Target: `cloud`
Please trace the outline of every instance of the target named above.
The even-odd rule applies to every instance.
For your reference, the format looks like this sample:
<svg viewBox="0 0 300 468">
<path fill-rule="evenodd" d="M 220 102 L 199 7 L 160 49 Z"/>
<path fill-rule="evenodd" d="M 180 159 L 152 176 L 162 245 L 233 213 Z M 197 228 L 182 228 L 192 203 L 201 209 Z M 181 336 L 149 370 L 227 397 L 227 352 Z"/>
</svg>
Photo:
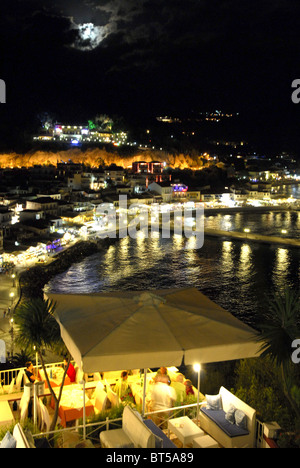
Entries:
<svg viewBox="0 0 300 468">
<path fill-rule="evenodd" d="M 113 108 L 130 107 L 135 101 L 141 107 L 145 102 L 149 108 L 156 103 L 167 110 L 169 104 L 206 107 L 206 103 L 233 102 L 238 106 L 258 102 L 258 93 L 272 95 L 267 85 L 275 77 L 283 88 L 288 72 L 292 79 L 298 76 L 294 71 L 299 55 L 298 27 L 297 22 L 300 12 L 300 5 L 292 0 L 286 6 L 286 1 L 230 0 L 226 1 L 210 0 L 81 0 L 1 0 L 1 44 L 0 77 L 8 82 L 8 101 L 22 102 L 24 109 L 38 108 L 44 110 L 66 109 L 71 116 L 73 109 L 88 112 L 97 107 L 106 113 L 106 106 Z"/>
</svg>

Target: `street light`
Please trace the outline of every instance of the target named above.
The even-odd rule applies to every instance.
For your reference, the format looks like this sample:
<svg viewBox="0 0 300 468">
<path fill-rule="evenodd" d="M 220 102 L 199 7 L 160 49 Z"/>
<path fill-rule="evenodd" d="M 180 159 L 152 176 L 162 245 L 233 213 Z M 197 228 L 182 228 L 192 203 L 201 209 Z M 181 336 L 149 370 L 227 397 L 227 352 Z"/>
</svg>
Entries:
<svg viewBox="0 0 300 468">
<path fill-rule="evenodd" d="M 198 378 L 197 395 L 197 423 L 198 425 L 199 417 L 199 406 L 200 388 L 200 379 L 201 365 L 199 363 L 195 363 L 193 367 L 195 372 L 199 373 L 198 374 Z"/>
<path fill-rule="evenodd" d="M 11 302 L 11 307 L 13 303 L 14 293 L 15 292 L 11 292 L 10 294 Z"/>
</svg>

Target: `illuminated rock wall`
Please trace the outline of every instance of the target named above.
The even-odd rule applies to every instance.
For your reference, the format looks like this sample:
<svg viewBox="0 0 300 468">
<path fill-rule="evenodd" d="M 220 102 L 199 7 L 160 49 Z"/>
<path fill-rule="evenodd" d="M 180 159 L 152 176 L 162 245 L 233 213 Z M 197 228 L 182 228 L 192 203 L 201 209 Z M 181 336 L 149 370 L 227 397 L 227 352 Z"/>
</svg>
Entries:
<svg viewBox="0 0 300 468">
<path fill-rule="evenodd" d="M 71 149 L 66 151 L 54 152 L 37 151 L 28 153 L 23 155 L 14 153 L 6 154 L 0 154 L 0 168 L 9 168 L 24 167 L 28 168 L 37 165 L 52 165 L 56 166 L 58 162 L 66 162 L 71 161 L 75 163 L 83 163 L 92 167 L 98 167 L 102 165 L 108 166 L 113 163 L 126 168 L 131 167 L 132 163 L 141 160 L 146 162 L 155 161 L 165 162 L 167 166 L 182 168 L 196 168 L 198 165 L 198 161 L 191 157 L 184 154 L 174 155 L 161 151 L 143 151 L 132 156 L 121 156 L 115 153 L 110 153 L 102 149 L 95 149 L 82 150 L 78 149 Z"/>
</svg>

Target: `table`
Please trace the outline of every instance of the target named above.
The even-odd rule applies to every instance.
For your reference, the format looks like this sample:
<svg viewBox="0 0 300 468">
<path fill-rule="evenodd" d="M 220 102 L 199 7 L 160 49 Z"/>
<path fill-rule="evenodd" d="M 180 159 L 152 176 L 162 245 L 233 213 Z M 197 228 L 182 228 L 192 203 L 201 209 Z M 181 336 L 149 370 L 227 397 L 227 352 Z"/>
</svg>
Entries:
<svg viewBox="0 0 300 468">
<path fill-rule="evenodd" d="M 193 448 L 220 448 L 219 445 L 211 436 L 207 435 L 201 435 L 203 436 L 198 436 L 194 438 L 193 443 Z"/>
<path fill-rule="evenodd" d="M 61 386 L 62 382 L 63 374 L 64 372 L 62 368 L 59 368 L 57 366 L 53 372 L 53 376 L 51 378 L 50 375 L 50 370 L 47 370 L 48 375 L 50 383 L 52 388 L 59 387 Z M 41 379 L 45 382 L 45 389 L 49 388 L 48 387 L 47 381 L 43 369 L 39 369 L 39 375 Z M 66 374 L 64 385 L 68 385 L 71 383 L 69 378 Z"/>
<path fill-rule="evenodd" d="M 83 390 L 81 385 L 71 385 L 73 384 L 63 387 L 62 395 L 61 399 L 58 413 L 61 420 L 61 426 L 66 427 L 68 422 L 77 420 L 83 417 Z M 87 418 L 94 410 L 93 405 L 87 396 L 85 398 L 85 409 Z M 54 388 L 53 390 L 58 396 L 59 388 Z M 52 399 L 51 405 L 54 406 L 54 402 Z"/>
<path fill-rule="evenodd" d="M 8 402 L 9 401 L 0 401 L 0 426 L 11 425 L 9 424 L 14 423 L 14 417 L 10 406 Z"/>
<path fill-rule="evenodd" d="M 189 418 L 186 416 L 182 416 L 184 417 L 175 418 L 168 421 L 168 437 L 172 431 L 182 443 L 184 447 L 185 446 L 192 443 L 194 438 L 197 436 L 203 435 L 204 437 L 204 432 Z"/>
</svg>

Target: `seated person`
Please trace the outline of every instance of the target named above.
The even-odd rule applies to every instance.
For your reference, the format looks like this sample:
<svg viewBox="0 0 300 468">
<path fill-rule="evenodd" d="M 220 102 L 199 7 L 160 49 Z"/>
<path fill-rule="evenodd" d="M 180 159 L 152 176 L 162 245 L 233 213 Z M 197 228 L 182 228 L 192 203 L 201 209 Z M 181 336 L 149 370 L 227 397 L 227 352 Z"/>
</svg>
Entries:
<svg viewBox="0 0 300 468">
<path fill-rule="evenodd" d="M 182 374 L 178 374 L 176 380 L 171 382 L 171 387 L 174 388 L 174 389 L 176 393 L 176 401 L 180 402 L 182 403 L 186 398 L 186 387 L 183 382 L 184 382 L 184 377 Z"/>
<path fill-rule="evenodd" d="M 186 395 L 194 395 L 194 392 L 191 380 L 189 380 L 187 379 L 184 383 L 184 384 L 186 387 Z"/>
<path fill-rule="evenodd" d="M 66 369 L 67 365 L 68 367 L 67 371 L 67 375 L 69 378 L 71 383 L 75 382 L 76 380 L 76 371 L 72 363 L 70 361 L 68 365 L 68 361 L 65 357 L 64 360 L 64 366 Z"/>
<path fill-rule="evenodd" d="M 26 364 L 26 368 L 25 373 L 30 382 L 30 383 L 34 383 L 36 381 L 40 381 L 40 378 L 35 376 L 35 373 L 33 365 L 31 361 L 28 361 Z"/>
<path fill-rule="evenodd" d="M 128 379 L 128 372 L 124 370 L 121 374 L 121 379 L 117 381 L 115 386 L 114 389 L 115 392 L 119 397 L 121 401 L 125 399 L 126 398 L 133 398 L 133 396 L 129 385 L 127 381 Z"/>
</svg>

